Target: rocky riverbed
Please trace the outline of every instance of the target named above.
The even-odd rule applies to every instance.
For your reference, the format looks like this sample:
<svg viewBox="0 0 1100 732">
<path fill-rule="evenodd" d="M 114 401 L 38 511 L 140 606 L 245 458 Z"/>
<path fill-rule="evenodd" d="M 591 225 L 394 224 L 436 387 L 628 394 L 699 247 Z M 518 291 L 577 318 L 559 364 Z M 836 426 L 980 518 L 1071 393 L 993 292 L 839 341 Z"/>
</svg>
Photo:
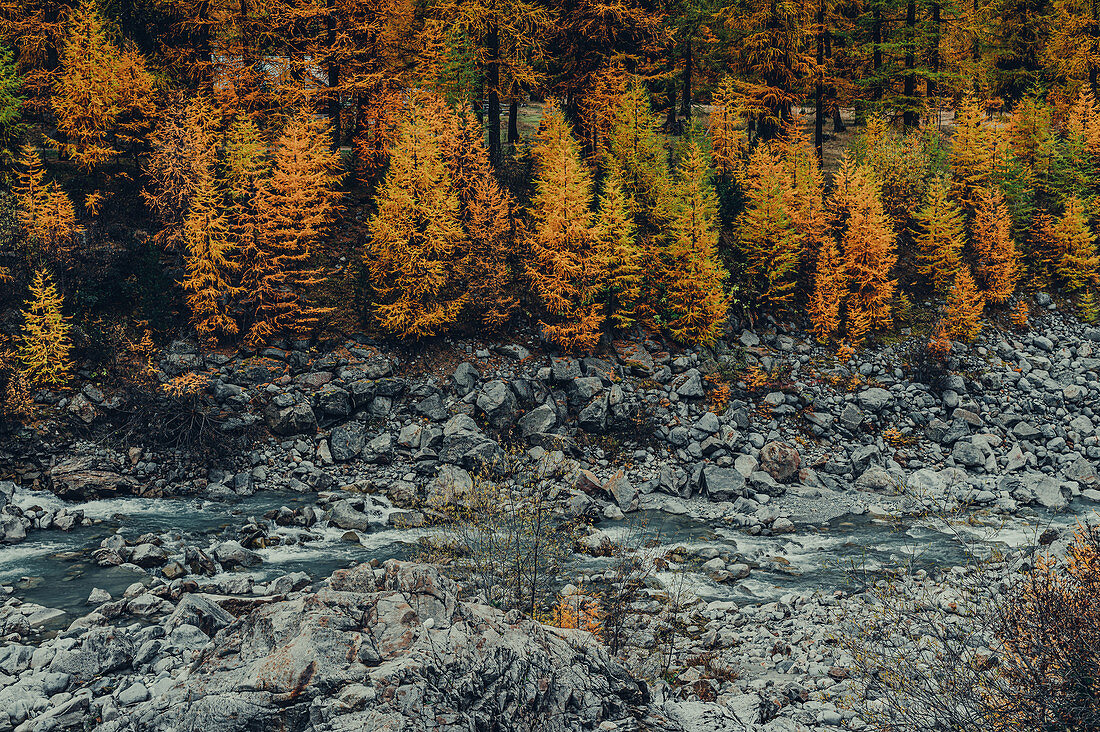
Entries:
<svg viewBox="0 0 1100 732">
<path fill-rule="evenodd" d="M 545 353 L 534 338 L 515 343 L 447 343 L 406 357 L 362 337 L 313 349 L 290 343 L 245 357 L 203 354 L 186 342 L 173 343 L 159 362 L 162 381 L 193 374 L 202 387 L 199 405 L 235 447 L 210 460 L 154 443 L 111 439 L 128 416 L 127 396 L 87 380 L 75 394 L 44 396 L 46 420 L 8 436 L 0 450 L 0 580 L 3 584 L 0 729 L 420 729 L 502 724 L 508 729 L 861 729 L 866 723 L 843 704 L 851 659 L 835 638 L 867 606 L 862 584 L 904 566 L 932 593 L 949 593 L 953 566 L 977 554 L 1061 541 L 1100 502 L 1100 331 L 1062 314 L 1042 295 L 1035 303 L 1045 314 L 1028 333 L 989 330 L 973 345 L 956 344 L 944 369 L 923 360 L 917 343 L 902 342 L 841 361 L 797 333 L 771 329 L 741 330 L 713 350 L 677 351 L 647 340 L 614 342 L 597 357 L 576 359 Z M 582 631 L 561 631 L 483 606 L 429 566 L 414 562 L 439 506 L 476 488 L 482 466 L 506 456 L 539 467 L 558 516 L 587 523 L 560 584 L 566 592 L 598 583 L 608 569 L 606 546 L 646 546 L 655 565 L 627 623 L 631 641 L 618 659 Z M 662 647 L 662 624 L 683 629 L 671 649 Z"/>
</svg>

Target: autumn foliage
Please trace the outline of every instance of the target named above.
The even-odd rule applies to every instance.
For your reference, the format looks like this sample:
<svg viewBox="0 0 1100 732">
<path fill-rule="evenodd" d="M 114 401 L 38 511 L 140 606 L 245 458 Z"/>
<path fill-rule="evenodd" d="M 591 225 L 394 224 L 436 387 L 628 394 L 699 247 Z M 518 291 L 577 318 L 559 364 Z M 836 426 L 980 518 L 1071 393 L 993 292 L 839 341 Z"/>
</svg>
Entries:
<svg viewBox="0 0 1100 732">
<path fill-rule="evenodd" d="M 992 302 L 1003 303 L 1014 293 L 1021 275 L 1019 257 L 1012 234 L 1010 216 L 1004 197 L 998 188 L 991 188 L 981 197 L 972 226 L 972 238 L 978 273 L 984 287 L 985 297 Z"/>
<path fill-rule="evenodd" d="M 30 297 L 23 312 L 23 328 L 17 339 L 17 356 L 20 374 L 29 386 L 35 387 L 64 385 L 68 380 L 72 367 L 70 356 L 72 345 L 70 337 L 71 324 L 62 311 L 63 299 L 47 270 L 39 269 L 35 273 L 30 289 Z"/>
<path fill-rule="evenodd" d="M 82 228 L 77 222 L 75 209 L 68 195 L 53 181 L 47 181 L 38 151 L 26 145 L 19 160 L 20 169 L 14 189 L 18 205 L 17 216 L 29 246 L 30 259 L 65 266 Z"/>
</svg>

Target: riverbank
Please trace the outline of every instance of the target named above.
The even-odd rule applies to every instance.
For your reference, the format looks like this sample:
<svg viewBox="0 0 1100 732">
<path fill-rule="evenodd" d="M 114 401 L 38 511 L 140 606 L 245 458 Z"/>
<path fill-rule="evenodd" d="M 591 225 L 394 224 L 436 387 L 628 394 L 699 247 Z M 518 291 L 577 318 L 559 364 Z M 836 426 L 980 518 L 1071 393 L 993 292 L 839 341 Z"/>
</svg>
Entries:
<svg viewBox="0 0 1100 732">
<path fill-rule="evenodd" d="M 1040 296 L 1041 316 L 1030 333 L 988 331 L 972 346 L 956 345 L 942 371 L 923 359 L 917 343 L 898 343 L 840 362 L 795 332 L 744 331 L 712 350 L 674 352 L 652 341 L 614 343 L 600 357 L 575 360 L 548 355 L 534 342 L 495 344 L 453 343 L 413 360 L 359 339 L 313 351 L 275 348 L 248 357 L 201 353 L 184 343 L 172 344 L 159 361 L 162 381 L 186 377 L 201 385 L 192 406 L 205 411 L 234 448 L 206 461 L 153 443 L 118 444 L 116 436 L 128 413 L 124 395 L 91 383 L 45 407 L 43 420 L 4 442 L 3 535 L 0 578 L 10 596 L 0 616 L 8 645 L 34 647 L 82 638 L 88 627 L 161 626 L 191 594 L 224 598 L 228 613 L 246 623 L 256 598 L 294 599 L 343 566 L 413 556 L 432 506 L 473 487 L 483 463 L 507 455 L 544 466 L 559 514 L 591 523 L 565 581 L 583 589 L 607 568 L 582 550 L 616 542 L 653 545 L 664 561 L 630 631 L 636 646 L 621 662 L 643 682 L 669 725 L 720 730 L 736 716 L 770 731 L 814 724 L 861 729 L 859 717 L 838 707 L 848 663 L 829 638 L 861 602 L 857 578 L 903 564 L 936 573 L 967 558 L 966 548 L 1026 549 L 1051 527 L 1064 539 L 1078 516 L 1092 513 L 1097 490 L 1100 331 L 1062 314 Z M 655 627 L 673 594 L 684 634 L 671 662 L 657 661 Z M 63 706 L 88 688 L 74 678 L 56 704 L 43 691 L 13 725 L 35 730 L 40 700 Z M 88 698 L 117 706 L 126 683 L 156 684 L 129 663 L 115 684 Z M 30 664 L 6 672 L 13 686 L 44 669 Z M 180 664 L 157 673 L 177 683 Z"/>
</svg>

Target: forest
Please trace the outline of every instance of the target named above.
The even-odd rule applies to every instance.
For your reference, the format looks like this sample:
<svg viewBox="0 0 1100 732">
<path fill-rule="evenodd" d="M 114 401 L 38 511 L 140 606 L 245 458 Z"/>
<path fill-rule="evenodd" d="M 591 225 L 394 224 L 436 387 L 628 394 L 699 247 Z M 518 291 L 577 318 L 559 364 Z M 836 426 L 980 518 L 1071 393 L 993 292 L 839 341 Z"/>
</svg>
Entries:
<svg viewBox="0 0 1100 732">
<path fill-rule="evenodd" d="M 1100 314 L 1095 226 L 1100 215 L 1100 10 L 1080 0 L 999 0 L 990 3 L 913 0 L 820 0 L 814 3 L 752 0 L 425 0 L 102 0 L 4 0 L 0 8 L 0 138 L 5 191 L 0 198 L 0 305 L 9 308 L 0 377 L 10 406 L 37 388 L 63 384 L 77 365 L 93 365 L 180 333 L 193 333 L 205 347 L 260 348 L 268 342 L 366 330 L 407 341 L 449 334 L 490 334 L 527 317 L 547 342 L 564 352 L 590 353 L 605 335 L 641 329 L 686 345 L 713 344 L 730 316 L 800 323 L 842 354 L 906 328 L 927 336 L 931 354 L 975 337 L 987 316 L 1026 325 L 1029 307 L 1014 295 L 1022 288 L 1060 293 L 1090 322 Z"/>
</svg>

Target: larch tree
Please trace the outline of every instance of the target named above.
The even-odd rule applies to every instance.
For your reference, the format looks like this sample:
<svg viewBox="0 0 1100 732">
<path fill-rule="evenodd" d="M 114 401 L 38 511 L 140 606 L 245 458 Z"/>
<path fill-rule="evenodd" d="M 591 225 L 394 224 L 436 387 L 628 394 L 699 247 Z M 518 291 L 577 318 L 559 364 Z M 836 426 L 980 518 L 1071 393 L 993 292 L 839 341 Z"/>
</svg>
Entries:
<svg viewBox="0 0 1100 732">
<path fill-rule="evenodd" d="M 38 151 L 28 145 L 23 148 L 19 161 L 20 170 L 14 188 L 17 204 L 17 217 L 31 249 L 29 259 L 50 262 L 64 267 L 68 265 L 72 250 L 82 229 L 77 222 L 75 209 L 70 198 L 54 181 L 45 181 L 45 173 Z"/>
<path fill-rule="evenodd" d="M 120 49 L 108 36 L 102 13 L 94 0 L 85 0 L 70 11 L 67 30 L 60 56 L 61 70 L 50 102 L 62 137 L 61 150 L 85 170 L 91 170 L 114 158 L 142 139 L 156 110 L 153 79 L 139 53 L 133 48 Z"/>
<path fill-rule="evenodd" d="M 738 113 L 736 93 L 733 80 L 727 75 L 712 93 L 712 110 L 708 120 L 708 129 L 712 150 L 712 159 L 718 173 L 730 180 L 740 179 L 745 147 L 747 142 L 741 118 Z"/>
<path fill-rule="evenodd" d="M 950 154 L 950 162 L 955 200 L 969 215 L 976 209 L 982 194 L 992 183 L 996 165 L 994 154 L 995 132 L 984 124 L 983 115 L 977 101 L 972 97 L 966 97 L 957 111 L 955 119 L 955 132 Z"/>
<path fill-rule="evenodd" d="M 840 318 L 842 302 L 847 289 L 844 267 L 836 242 L 832 237 L 826 237 L 820 245 L 817 256 L 808 310 L 814 333 L 820 342 L 826 342 L 838 333 L 841 323 Z"/>
<path fill-rule="evenodd" d="M 916 235 L 918 269 L 928 280 L 936 292 L 945 294 L 954 281 L 956 274 L 962 263 L 961 256 L 966 243 L 964 214 L 960 207 L 954 202 L 950 182 L 942 177 L 931 182 L 924 206 L 914 215 L 919 229 Z"/>
<path fill-rule="evenodd" d="M 621 181 L 617 173 L 613 172 L 606 177 L 599 202 L 596 223 L 596 231 L 600 246 L 605 248 L 608 264 L 608 271 L 605 295 L 611 320 L 617 328 L 629 329 L 641 320 L 646 321 L 651 320 L 651 308 L 642 290 L 647 279 L 643 264 L 642 252 L 637 239 L 637 230 L 629 209 Z"/>
<path fill-rule="evenodd" d="M 504 324 L 518 306 L 515 270 L 516 261 L 515 246 L 519 225 L 516 215 L 516 204 L 511 194 L 501 186 L 494 175 L 487 149 L 483 144 L 483 129 L 476 117 L 469 113 L 458 115 L 450 111 L 438 96 L 431 104 L 432 116 L 438 120 L 435 126 L 441 126 L 440 136 L 441 152 L 460 205 L 460 219 L 467 238 L 456 273 L 467 293 L 464 319 L 491 329 Z"/>
<path fill-rule="evenodd" d="M 1090 225 L 1081 201 L 1075 198 L 1071 198 L 1066 201 L 1065 209 L 1061 217 L 1055 220 L 1049 230 L 1049 235 L 1058 254 L 1054 269 L 1070 292 L 1079 292 L 1088 287 L 1100 285 L 1100 256 L 1097 252 L 1097 238 Z"/>
<path fill-rule="evenodd" d="M 945 310 L 944 325 L 947 336 L 954 340 L 968 342 L 973 340 L 981 331 L 981 317 L 984 307 L 984 300 L 977 288 L 968 266 L 961 266 L 956 273 L 955 278 L 948 295 Z"/>
<path fill-rule="evenodd" d="M 646 92 L 641 84 L 633 83 L 619 101 L 608 139 L 608 149 L 603 166 L 619 176 L 631 211 L 641 232 L 647 235 L 659 232 L 668 224 L 671 186 L 667 149 L 658 131 L 659 121 L 651 110 Z"/>
<path fill-rule="evenodd" d="M 217 153 L 218 125 L 212 105 L 201 95 L 173 105 L 150 137 L 150 153 L 146 158 L 145 171 L 150 183 L 142 192 L 146 202 L 166 227 L 156 235 L 158 242 L 167 249 L 185 245 L 181 238 L 182 228 L 191 206 L 192 199 L 213 169 Z"/>
<path fill-rule="evenodd" d="M 200 340 L 207 348 L 217 344 L 219 336 L 236 334 L 239 329 L 232 312 L 233 298 L 239 291 L 233 284 L 234 275 L 239 268 L 230 234 L 230 229 L 225 212 L 223 195 L 217 186 L 212 165 L 201 178 L 191 198 L 187 215 L 183 224 L 182 238 L 185 249 L 186 274 L 183 285 L 192 315 L 192 320 Z"/>
<path fill-rule="evenodd" d="M 1014 293 L 1021 274 L 1019 256 L 1012 233 L 1012 224 L 1007 205 L 999 188 L 988 189 L 980 201 L 972 225 L 972 241 L 976 259 L 976 270 L 983 285 L 985 298 L 994 303 L 1005 303 Z"/>
<path fill-rule="evenodd" d="M 883 210 L 877 182 L 869 169 L 862 165 L 854 165 L 846 154 L 835 178 L 831 202 L 842 252 L 843 265 L 847 280 L 845 301 L 846 311 L 846 334 L 853 344 L 861 344 L 870 331 L 888 328 L 892 323 L 891 306 L 897 283 L 890 275 L 896 263 L 895 236 L 888 218 Z"/>
<path fill-rule="evenodd" d="M 581 159 L 579 147 L 563 115 L 556 105 L 550 104 L 545 111 L 542 126 L 531 152 L 536 171 L 535 192 L 531 202 L 527 244 L 531 255 L 526 271 L 535 297 L 548 316 L 542 320 L 543 328 L 551 341 L 566 351 L 589 351 L 598 342 L 606 316 L 600 297 L 606 281 L 607 267 L 604 249 L 599 247 L 591 209 L 593 193 L 591 177 Z"/>
<path fill-rule="evenodd" d="M 291 115 L 275 143 L 271 173 L 257 192 L 257 231 L 253 257 L 244 263 L 243 301 L 251 320 L 246 341 L 250 346 L 261 345 L 275 332 L 303 336 L 313 330 L 329 310 L 314 303 L 310 295 L 312 289 L 324 280 L 316 260 L 318 246 L 330 227 L 339 209 L 339 157 L 331 148 L 331 134 L 326 123 L 316 118 L 309 109 Z"/>
<path fill-rule="evenodd" d="M 430 115 L 439 115 L 441 111 L 436 105 L 424 104 L 401 126 L 396 143 L 390 154 L 390 165 L 377 198 L 377 211 L 368 223 L 369 238 L 365 259 L 378 300 L 373 309 L 379 324 L 388 331 L 406 337 L 419 338 L 444 332 L 456 323 L 469 295 L 454 265 L 470 247 L 462 225 L 461 205 L 448 171 L 440 141 L 432 132 Z"/>
<path fill-rule="evenodd" d="M 68 380 L 72 366 L 70 355 L 72 348 L 69 319 L 62 313 L 63 299 L 52 279 L 45 269 L 37 269 L 30 290 L 31 297 L 22 313 L 23 319 L 23 328 L 17 339 L 17 359 L 20 365 L 20 372 L 30 386 L 35 387 L 64 385 Z"/>
<path fill-rule="evenodd" d="M 762 143 L 755 148 L 745 168 L 742 185 L 745 198 L 745 210 L 738 219 L 737 238 L 746 261 L 746 273 L 761 304 L 771 308 L 786 309 L 793 306 L 803 248 L 803 238 L 795 223 L 792 207 L 792 193 L 781 149 L 771 143 Z"/>
<path fill-rule="evenodd" d="M 711 168 L 704 152 L 695 140 L 685 143 L 677 169 L 676 190 L 666 255 L 664 306 L 668 331 L 678 342 L 711 345 L 720 334 L 727 317 L 729 301 L 723 286 L 728 275 L 718 257 L 717 199 L 710 182 Z"/>
<path fill-rule="evenodd" d="M 248 262 L 255 261 L 260 255 L 257 236 L 260 225 L 258 207 L 261 191 L 270 175 L 271 169 L 267 154 L 268 146 L 261 131 L 249 117 L 238 117 L 229 128 L 226 138 L 221 169 L 225 184 L 228 207 L 227 214 L 231 240 L 241 261 Z"/>
</svg>

